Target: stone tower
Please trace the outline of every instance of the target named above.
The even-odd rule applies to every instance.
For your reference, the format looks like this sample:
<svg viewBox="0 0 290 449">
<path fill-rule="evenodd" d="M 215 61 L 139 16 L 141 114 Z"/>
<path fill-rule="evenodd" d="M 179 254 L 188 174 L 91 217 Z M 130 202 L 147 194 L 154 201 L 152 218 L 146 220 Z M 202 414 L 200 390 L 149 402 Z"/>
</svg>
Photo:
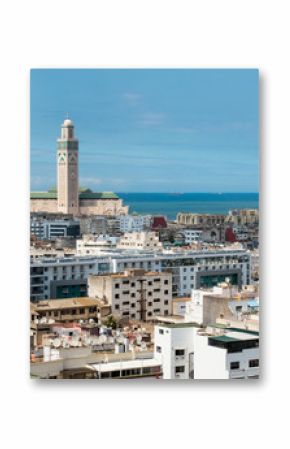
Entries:
<svg viewBox="0 0 290 449">
<path fill-rule="evenodd" d="M 58 211 L 67 214 L 77 215 L 79 210 L 79 197 L 78 174 L 78 140 L 74 136 L 74 126 L 72 120 L 66 119 L 62 125 L 61 130 L 61 137 L 57 141 L 57 187 L 58 207 Z"/>
</svg>

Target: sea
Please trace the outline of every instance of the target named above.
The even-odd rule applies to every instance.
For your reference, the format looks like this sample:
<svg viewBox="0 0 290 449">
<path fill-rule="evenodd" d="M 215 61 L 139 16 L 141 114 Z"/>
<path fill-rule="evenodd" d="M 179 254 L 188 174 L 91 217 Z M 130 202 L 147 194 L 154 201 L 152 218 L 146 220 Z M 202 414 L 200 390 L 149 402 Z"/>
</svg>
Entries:
<svg viewBox="0 0 290 449">
<path fill-rule="evenodd" d="M 129 213 L 135 212 L 140 214 L 164 215 L 170 220 L 175 220 L 178 212 L 204 213 L 221 214 L 227 214 L 229 210 L 236 209 L 242 209 L 246 208 L 253 209 L 259 207 L 259 193 L 117 193 L 123 200 L 124 204 L 129 206 Z"/>
</svg>

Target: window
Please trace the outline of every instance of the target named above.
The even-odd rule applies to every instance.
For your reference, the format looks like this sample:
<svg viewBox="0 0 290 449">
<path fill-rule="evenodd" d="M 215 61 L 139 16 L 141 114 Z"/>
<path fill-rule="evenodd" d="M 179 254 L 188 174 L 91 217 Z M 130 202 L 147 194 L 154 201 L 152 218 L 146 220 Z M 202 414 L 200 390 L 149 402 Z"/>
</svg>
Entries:
<svg viewBox="0 0 290 449">
<path fill-rule="evenodd" d="M 135 296 L 135 293 L 132 293 L 131 296 L 133 298 L 135 298 L 136 294 Z"/>
<path fill-rule="evenodd" d="M 164 303 L 164 305 L 168 305 L 168 300 L 165 300 Z"/>
<path fill-rule="evenodd" d="M 160 302 L 160 298 L 155 298 L 154 301 L 154 303 L 159 302 Z"/>
<path fill-rule="evenodd" d="M 242 310 L 242 306 L 236 306 L 236 312 L 241 312 Z"/>
<path fill-rule="evenodd" d="M 117 310 L 121 307 L 117 304 L 115 306 L 116 311 Z"/>
<path fill-rule="evenodd" d="M 167 285 L 168 285 L 168 280 L 164 280 L 164 284 Z"/>
<path fill-rule="evenodd" d="M 152 302 L 148 302 L 148 306 L 152 306 Z"/>
<path fill-rule="evenodd" d="M 167 295 L 168 294 L 168 290 L 164 290 L 164 294 Z"/>
<path fill-rule="evenodd" d="M 178 356 L 184 356 L 185 352 L 185 350 L 183 349 L 179 349 L 175 350 L 175 355 Z"/>
<path fill-rule="evenodd" d="M 235 369 L 239 369 L 240 367 L 240 362 L 231 362 L 230 365 L 230 369 L 235 370 Z"/>
<path fill-rule="evenodd" d="M 159 334 L 162 334 L 160 335 L 164 334 L 164 330 L 163 329 L 159 329 Z"/>
<path fill-rule="evenodd" d="M 185 371 L 185 366 L 176 366 L 175 369 L 175 373 L 184 373 Z"/>
<path fill-rule="evenodd" d="M 119 294 L 115 294 L 115 299 L 119 299 Z"/>
<path fill-rule="evenodd" d="M 253 360 L 249 360 L 249 367 L 251 368 L 255 367 L 259 367 L 259 359 L 251 359 Z"/>
<path fill-rule="evenodd" d="M 119 283 L 115 284 L 115 288 L 117 289 L 121 286 L 118 284 Z"/>
<path fill-rule="evenodd" d="M 156 352 L 161 353 L 162 351 L 161 347 L 160 346 L 156 346 Z"/>
</svg>

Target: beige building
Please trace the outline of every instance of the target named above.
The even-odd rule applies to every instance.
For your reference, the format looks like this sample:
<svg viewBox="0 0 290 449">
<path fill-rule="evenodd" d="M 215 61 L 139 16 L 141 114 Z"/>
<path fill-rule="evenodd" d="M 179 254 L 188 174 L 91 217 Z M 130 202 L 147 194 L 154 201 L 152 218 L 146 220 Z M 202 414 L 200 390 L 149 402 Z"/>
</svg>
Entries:
<svg viewBox="0 0 290 449">
<path fill-rule="evenodd" d="M 187 225 L 208 226 L 214 226 L 223 224 L 225 221 L 226 215 L 220 214 L 206 214 L 186 213 L 178 213 L 177 216 L 177 220 L 178 224 Z"/>
<path fill-rule="evenodd" d="M 123 237 L 122 237 L 117 245 L 117 248 L 124 249 L 128 249 L 151 250 L 162 250 L 163 246 L 159 239 L 158 233 L 154 232 L 132 232 L 128 233 L 125 233 Z"/>
<path fill-rule="evenodd" d="M 46 192 L 31 192 L 30 199 L 30 206 L 31 212 L 41 212 L 58 213 L 77 215 L 124 215 L 128 214 L 128 206 L 123 206 L 122 200 L 114 192 L 93 192 L 89 189 L 79 189 L 79 173 L 78 140 L 74 135 L 74 126 L 72 120 L 66 119 L 61 127 L 61 136 L 57 141 L 57 189 L 52 189 Z"/>
<path fill-rule="evenodd" d="M 58 322 L 63 322 L 67 323 L 76 321 L 103 318 L 107 316 L 111 313 L 111 307 L 100 300 L 89 298 L 81 297 L 79 298 L 62 299 L 52 300 L 40 301 L 34 306 L 33 306 L 39 320 L 42 318 L 52 319 Z"/>
<path fill-rule="evenodd" d="M 235 225 L 243 225 L 258 224 L 259 222 L 259 210 L 257 209 L 242 209 L 238 210 L 231 210 L 227 218 L 227 221 Z"/>
<path fill-rule="evenodd" d="M 140 269 L 138 270 L 129 270 L 122 273 L 103 275 L 92 275 L 88 277 L 88 290 L 90 298 L 97 298 L 102 299 L 112 306 L 112 314 L 119 318 L 133 319 L 145 321 L 151 320 L 157 315 L 170 315 L 172 308 L 172 274 L 165 272 L 148 272 Z"/>
</svg>

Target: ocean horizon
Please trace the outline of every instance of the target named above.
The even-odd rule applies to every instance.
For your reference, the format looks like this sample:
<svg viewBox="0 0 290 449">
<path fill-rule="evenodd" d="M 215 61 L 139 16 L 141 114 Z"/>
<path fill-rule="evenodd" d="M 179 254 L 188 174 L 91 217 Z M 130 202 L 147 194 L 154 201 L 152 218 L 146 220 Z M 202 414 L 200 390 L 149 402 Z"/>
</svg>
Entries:
<svg viewBox="0 0 290 449">
<path fill-rule="evenodd" d="M 125 205 L 129 205 L 129 213 L 160 215 L 164 215 L 171 220 L 176 220 L 176 215 L 180 212 L 204 213 L 221 214 L 226 214 L 229 210 L 236 209 L 255 209 L 259 208 L 259 193 L 178 193 L 161 193 L 119 192 L 117 193 L 123 200 Z"/>
</svg>

